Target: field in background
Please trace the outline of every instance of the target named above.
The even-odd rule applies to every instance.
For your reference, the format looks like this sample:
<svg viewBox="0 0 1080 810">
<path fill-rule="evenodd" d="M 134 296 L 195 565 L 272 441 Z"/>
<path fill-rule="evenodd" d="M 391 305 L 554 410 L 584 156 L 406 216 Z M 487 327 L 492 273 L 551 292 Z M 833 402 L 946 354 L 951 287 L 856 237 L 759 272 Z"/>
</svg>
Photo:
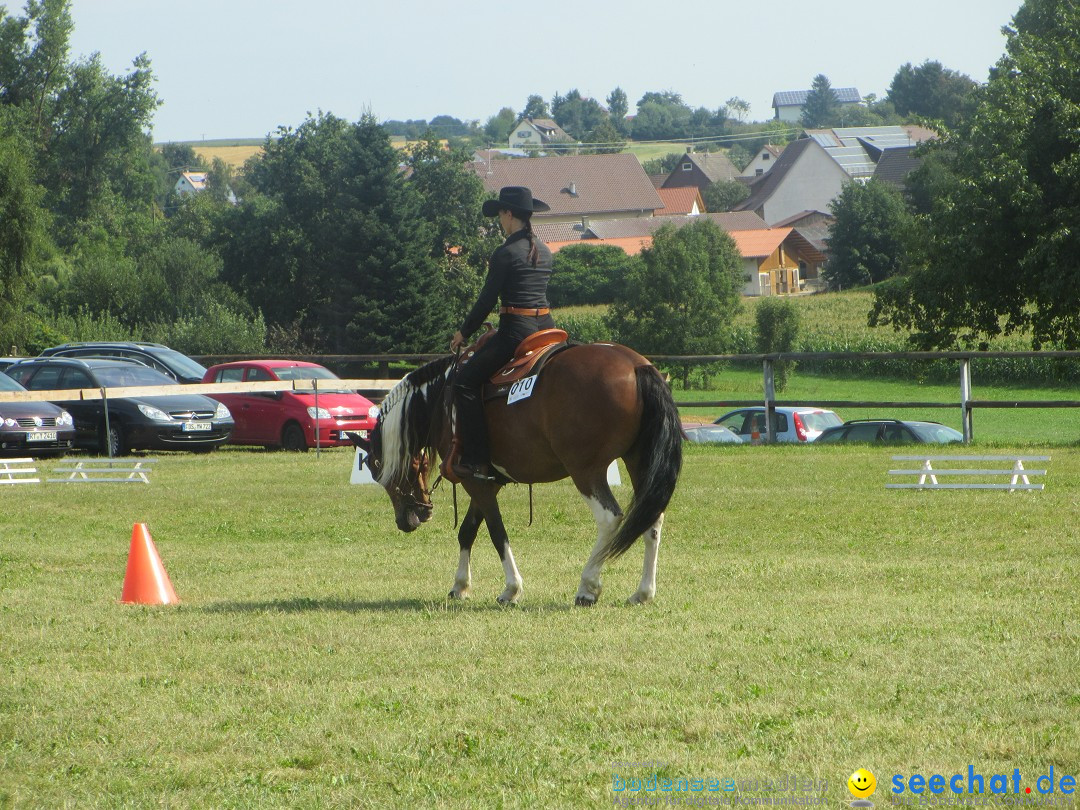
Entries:
<svg viewBox="0 0 1080 810">
<path fill-rule="evenodd" d="M 0 491 L 11 502 L 0 514 L 0 636 L 5 642 L 0 697 L 0 807 L 593 807 L 613 804 L 615 778 L 775 780 L 788 775 L 817 780 L 832 806 L 849 800 L 844 780 L 858 766 L 877 775 L 876 803 L 888 802 L 891 774 L 1022 773 L 1021 792 L 1053 767 L 1057 777 L 1080 772 L 1080 695 L 1075 676 L 1080 635 L 1074 533 L 1080 519 L 1080 448 L 1054 448 L 1043 493 L 886 491 L 891 449 L 784 447 L 688 447 L 683 476 L 665 522 L 656 604 L 639 610 L 622 606 L 640 577 L 641 545 L 608 568 L 601 605 L 588 611 L 569 607 L 594 531 L 587 507 L 567 482 L 537 487 L 533 526 L 525 488 L 508 488 L 503 509 L 526 588 L 520 609 L 497 608 L 503 572 L 488 542 L 476 543 L 473 602 L 445 604 L 457 558 L 449 487 L 437 491 L 435 519 L 412 535 L 397 532 L 381 488 L 348 486 L 351 452 L 300 455 L 229 449 L 205 456 L 165 454 L 149 486 L 27 486 Z M 118 605 L 132 523 L 146 521 L 182 603 L 169 609 Z M 1011 451 L 1036 454 L 1046 448 L 1022 444 Z M 743 799 L 779 794 L 743 789 Z"/>
<path fill-rule="evenodd" d="M 250 144 L 204 145 L 200 143 L 192 144 L 197 155 L 205 162 L 208 169 L 214 158 L 218 158 L 238 170 L 250 158 L 263 152 L 262 140 L 257 143 Z"/>
</svg>

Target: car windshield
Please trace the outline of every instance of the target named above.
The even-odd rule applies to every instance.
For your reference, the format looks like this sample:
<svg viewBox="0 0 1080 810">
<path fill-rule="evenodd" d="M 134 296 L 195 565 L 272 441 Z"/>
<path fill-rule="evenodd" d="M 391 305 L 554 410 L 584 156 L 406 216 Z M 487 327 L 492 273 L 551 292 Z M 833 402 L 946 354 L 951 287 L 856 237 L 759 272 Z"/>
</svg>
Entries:
<svg viewBox="0 0 1080 810">
<path fill-rule="evenodd" d="M 842 424 L 842 420 L 835 413 L 823 411 L 815 412 L 801 412 L 799 415 L 804 425 L 807 429 L 820 431 L 826 428 Z"/>
<path fill-rule="evenodd" d="M 116 366 L 98 367 L 94 369 L 94 373 L 99 383 L 107 388 L 145 386 L 179 385 L 175 380 L 151 368 L 132 364 L 131 366 Z"/>
<path fill-rule="evenodd" d="M 908 423 L 908 427 L 912 429 L 924 442 L 933 443 L 963 442 L 963 436 L 960 432 L 954 429 L 943 425 L 924 423 Z"/>
<path fill-rule="evenodd" d="M 0 390 L 9 391 L 24 391 L 26 389 L 6 374 L 0 371 Z"/>
<path fill-rule="evenodd" d="M 172 349 L 159 349 L 155 353 L 164 363 L 185 377 L 202 379 L 207 369 L 196 361 Z"/>
<path fill-rule="evenodd" d="M 313 367 L 307 366 L 276 367 L 273 371 L 279 379 L 284 381 L 289 380 L 339 380 L 337 375 L 325 368 L 317 366 Z M 319 391 L 325 393 L 353 393 L 349 388 L 319 385 Z M 298 390 L 292 393 L 300 394 L 307 393 L 312 395 L 313 391 Z"/>
</svg>

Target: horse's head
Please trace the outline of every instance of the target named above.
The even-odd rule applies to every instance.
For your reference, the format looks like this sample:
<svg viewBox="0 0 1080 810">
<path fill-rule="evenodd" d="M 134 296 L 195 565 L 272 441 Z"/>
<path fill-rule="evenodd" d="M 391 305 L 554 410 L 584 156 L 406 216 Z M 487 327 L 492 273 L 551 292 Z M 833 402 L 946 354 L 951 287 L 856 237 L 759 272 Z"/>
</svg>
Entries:
<svg viewBox="0 0 1080 810">
<path fill-rule="evenodd" d="M 373 477 L 387 492 L 393 505 L 397 527 L 404 532 L 414 531 L 422 523 L 432 519 L 433 508 L 427 483 L 431 456 L 423 447 L 415 454 L 400 458 L 393 437 L 386 435 L 388 429 L 381 416 L 369 438 L 365 439 L 356 433 L 347 434 L 365 454 L 361 463 L 367 465 Z"/>
</svg>

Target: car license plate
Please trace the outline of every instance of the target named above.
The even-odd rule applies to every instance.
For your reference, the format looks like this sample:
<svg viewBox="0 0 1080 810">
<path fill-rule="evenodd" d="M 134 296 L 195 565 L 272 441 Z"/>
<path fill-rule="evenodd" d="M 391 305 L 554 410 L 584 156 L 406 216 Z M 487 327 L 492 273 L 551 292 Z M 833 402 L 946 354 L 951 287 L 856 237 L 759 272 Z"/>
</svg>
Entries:
<svg viewBox="0 0 1080 810">
<path fill-rule="evenodd" d="M 182 432 L 189 432 L 210 431 L 212 426 L 210 422 L 187 422 L 182 424 Z"/>
<path fill-rule="evenodd" d="M 33 431 L 27 433 L 26 440 L 30 442 L 53 441 L 57 440 L 57 431 Z"/>
</svg>

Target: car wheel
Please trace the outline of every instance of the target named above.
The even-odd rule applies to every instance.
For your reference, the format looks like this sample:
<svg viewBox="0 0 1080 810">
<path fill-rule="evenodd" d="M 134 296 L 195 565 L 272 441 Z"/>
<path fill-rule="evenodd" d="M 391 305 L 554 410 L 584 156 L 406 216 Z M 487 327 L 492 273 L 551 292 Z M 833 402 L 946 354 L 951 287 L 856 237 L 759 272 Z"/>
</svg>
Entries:
<svg viewBox="0 0 1080 810">
<path fill-rule="evenodd" d="M 105 454 L 110 457 L 119 457 L 127 454 L 127 449 L 126 439 L 123 427 L 117 420 L 113 419 L 109 422 L 107 434 L 102 449 Z M 105 433 L 104 428 L 103 424 L 103 433 Z"/>
<path fill-rule="evenodd" d="M 290 422 L 284 428 L 282 432 L 282 446 L 285 451 L 306 452 L 308 449 L 304 433 L 300 425 L 294 422 Z"/>
</svg>

